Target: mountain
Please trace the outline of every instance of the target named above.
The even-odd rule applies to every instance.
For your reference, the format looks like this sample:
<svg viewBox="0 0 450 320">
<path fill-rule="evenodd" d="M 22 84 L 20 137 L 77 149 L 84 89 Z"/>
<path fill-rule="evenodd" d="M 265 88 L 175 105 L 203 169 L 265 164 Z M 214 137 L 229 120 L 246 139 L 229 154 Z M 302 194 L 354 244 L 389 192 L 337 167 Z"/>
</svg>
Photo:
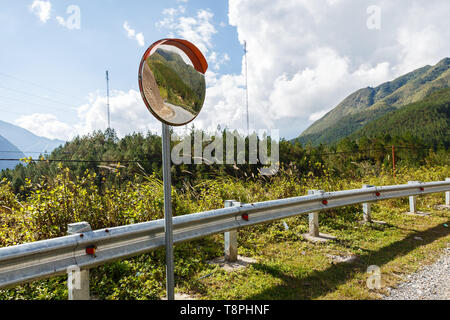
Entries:
<svg viewBox="0 0 450 320">
<path fill-rule="evenodd" d="M 6 122 L 0 120 L 0 136 L 2 136 L 21 151 L 27 157 L 35 157 L 40 154 L 35 152 L 50 152 L 59 146 L 66 142 L 61 140 L 55 139 L 50 139 L 43 137 L 38 136 L 25 129 Z M 0 151 L 4 151 L 4 150 L 0 148 Z"/>
<path fill-rule="evenodd" d="M 3 137 L 1 135 L 0 138 L 0 159 L 20 159 L 25 157 L 25 155 L 15 146 L 9 141 Z M 0 161 L 0 171 L 4 169 L 10 168 L 11 169 L 15 167 L 19 162 L 17 161 Z"/>
<path fill-rule="evenodd" d="M 450 58 L 445 58 L 434 66 L 426 66 L 402 76 L 392 81 L 386 82 L 375 88 L 369 87 L 361 89 L 347 97 L 342 102 L 320 119 L 315 122 L 298 137 L 294 140 L 305 144 L 309 141 L 315 145 L 322 143 L 332 143 L 336 142 L 342 138 L 350 135 L 367 124 L 377 119 L 406 105 L 423 100 L 427 96 L 437 90 L 450 87 Z"/>
<path fill-rule="evenodd" d="M 351 135 L 350 138 L 355 139 L 366 137 L 370 138 L 382 135 L 387 133 L 391 136 L 409 136 L 418 138 L 423 141 L 426 145 L 435 146 L 441 144 L 448 148 L 450 145 L 450 88 L 446 88 L 434 92 L 420 101 L 405 106 L 389 113 L 369 123 Z"/>
</svg>

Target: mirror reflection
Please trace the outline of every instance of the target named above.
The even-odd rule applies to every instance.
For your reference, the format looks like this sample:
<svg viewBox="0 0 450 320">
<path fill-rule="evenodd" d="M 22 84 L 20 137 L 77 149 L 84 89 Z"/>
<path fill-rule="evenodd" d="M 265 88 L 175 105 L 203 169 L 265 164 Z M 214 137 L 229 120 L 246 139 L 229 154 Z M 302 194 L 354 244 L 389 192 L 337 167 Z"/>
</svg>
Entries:
<svg viewBox="0 0 450 320">
<path fill-rule="evenodd" d="M 164 45 L 159 45 L 148 57 L 145 61 L 141 70 L 142 88 L 147 105 L 158 118 L 168 124 L 177 126 L 185 124 L 193 120 L 198 114 L 202 108 L 205 97 L 206 88 L 204 75 L 196 70 L 187 55 L 180 49 L 174 46 Z"/>
</svg>

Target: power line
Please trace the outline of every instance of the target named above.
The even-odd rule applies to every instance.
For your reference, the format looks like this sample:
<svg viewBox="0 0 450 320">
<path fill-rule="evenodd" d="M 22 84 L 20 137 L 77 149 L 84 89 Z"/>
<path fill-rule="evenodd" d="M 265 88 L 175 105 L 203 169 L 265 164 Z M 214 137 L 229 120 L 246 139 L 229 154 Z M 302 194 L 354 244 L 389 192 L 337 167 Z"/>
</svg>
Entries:
<svg viewBox="0 0 450 320">
<path fill-rule="evenodd" d="M 328 155 L 347 154 L 354 154 L 371 151 L 385 151 L 392 150 L 389 148 L 379 148 L 375 149 L 366 149 L 354 151 L 342 151 L 338 152 L 322 153 L 316 153 L 318 154 L 313 153 L 309 153 L 309 155 Z M 422 150 L 428 150 L 433 147 L 417 147 L 409 146 L 411 147 L 405 146 L 399 146 L 395 145 L 395 148 L 403 149 Z"/>
<path fill-rule="evenodd" d="M 20 151 L 0 151 L 0 153 L 18 153 L 23 152 L 21 153 L 36 154 L 50 154 L 50 152 L 45 152 L 29 151 L 24 151 L 18 150 Z"/>
<path fill-rule="evenodd" d="M 10 90 L 16 92 L 30 96 L 36 97 L 40 99 L 44 99 L 54 103 L 70 106 L 71 107 L 78 108 L 78 106 L 73 105 L 69 104 L 59 101 L 55 100 L 45 97 L 34 94 L 27 92 L 8 87 L 0 86 L 0 88 L 7 89 L 5 90 Z"/>
<path fill-rule="evenodd" d="M 147 159 L 139 160 L 88 160 L 72 159 L 74 160 L 68 159 L 26 159 L 28 158 L 23 159 L 9 158 L 2 158 L 4 159 L 0 159 L 0 161 L 21 161 L 42 162 L 52 162 L 73 163 L 119 163 L 123 164 L 130 163 L 149 162 L 152 162 L 152 160 L 145 160 Z"/>
<path fill-rule="evenodd" d="M 33 105 L 48 109 L 52 110 L 56 110 L 63 111 L 67 112 L 67 109 L 60 108 L 55 106 L 51 106 L 40 104 L 39 103 L 23 101 L 23 100 L 11 97 L 4 96 L 0 95 L 0 98 L 8 99 L 14 101 L 28 105 Z M 6 111 L 9 112 L 18 114 L 20 113 L 10 111 Z"/>
<path fill-rule="evenodd" d="M 0 73 L 0 76 L 7 77 L 19 81 L 41 88 L 55 93 L 61 95 L 77 99 L 81 101 L 84 101 L 85 99 L 71 95 L 64 93 L 61 92 L 54 89 L 48 88 L 36 83 L 26 80 L 21 79 L 17 77 L 3 73 Z"/>
<path fill-rule="evenodd" d="M 136 160 L 96 160 L 74 159 L 26 159 L 35 162 L 58 162 L 81 163 L 131 163 L 148 162 L 152 162 L 153 160 L 144 159 Z M 309 154 L 310 155 L 327 155 L 346 154 L 350 153 L 355 154 L 364 152 L 369 151 L 387 151 L 391 149 L 383 148 L 385 149 L 367 149 L 356 151 L 347 151 L 331 153 Z M 24 159 L 0 159 L 0 161 L 21 161 Z M 430 149 L 428 148 L 401 147 L 407 149 Z M 13 152 L 11 151 L 0 151 L 1 152 Z M 36 152 L 25 152 L 28 153 L 38 153 Z"/>
<path fill-rule="evenodd" d="M 13 114 L 15 114 L 23 116 L 25 114 L 23 113 L 22 113 L 11 111 L 8 109 L 3 109 L 4 108 L 0 109 L 1 110 L 3 111 L 2 112 Z"/>
</svg>

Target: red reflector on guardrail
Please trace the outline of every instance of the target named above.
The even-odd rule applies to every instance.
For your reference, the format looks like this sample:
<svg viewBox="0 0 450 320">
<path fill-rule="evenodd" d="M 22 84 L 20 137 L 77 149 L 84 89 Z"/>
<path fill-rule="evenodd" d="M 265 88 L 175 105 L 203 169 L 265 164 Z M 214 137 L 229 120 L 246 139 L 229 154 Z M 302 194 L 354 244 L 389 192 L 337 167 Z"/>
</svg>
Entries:
<svg viewBox="0 0 450 320">
<path fill-rule="evenodd" d="M 420 191 L 424 191 L 424 188 L 422 187 L 420 187 Z"/>
<path fill-rule="evenodd" d="M 86 254 L 93 255 L 94 255 L 96 251 L 96 247 L 94 246 L 89 246 L 91 247 L 87 247 L 86 250 Z"/>
<path fill-rule="evenodd" d="M 380 196 L 380 192 L 376 192 L 375 194 L 377 197 Z"/>
<path fill-rule="evenodd" d="M 249 218 L 248 214 L 242 214 L 242 216 L 241 216 L 243 220 L 248 221 L 249 219 Z"/>
<path fill-rule="evenodd" d="M 325 198 L 323 201 L 322 199 L 322 204 L 327 205 L 328 203 L 328 202 Z"/>
</svg>

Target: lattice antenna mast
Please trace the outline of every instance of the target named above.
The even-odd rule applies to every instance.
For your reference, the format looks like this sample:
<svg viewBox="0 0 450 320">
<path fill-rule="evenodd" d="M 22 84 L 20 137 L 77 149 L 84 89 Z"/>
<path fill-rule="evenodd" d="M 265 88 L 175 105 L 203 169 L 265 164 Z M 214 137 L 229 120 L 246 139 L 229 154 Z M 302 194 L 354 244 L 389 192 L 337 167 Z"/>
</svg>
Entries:
<svg viewBox="0 0 450 320">
<path fill-rule="evenodd" d="M 246 115 L 247 131 L 247 135 L 249 135 L 249 108 L 248 89 L 248 77 L 247 58 L 247 47 L 245 39 L 244 42 L 244 46 L 245 64 L 245 78 L 246 96 Z"/>
<path fill-rule="evenodd" d="M 107 92 L 107 113 L 108 125 L 108 129 L 110 129 L 110 112 L 109 95 L 109 74 L 107 70 L 106 72 L 106 76 Z"/>
</svg>

